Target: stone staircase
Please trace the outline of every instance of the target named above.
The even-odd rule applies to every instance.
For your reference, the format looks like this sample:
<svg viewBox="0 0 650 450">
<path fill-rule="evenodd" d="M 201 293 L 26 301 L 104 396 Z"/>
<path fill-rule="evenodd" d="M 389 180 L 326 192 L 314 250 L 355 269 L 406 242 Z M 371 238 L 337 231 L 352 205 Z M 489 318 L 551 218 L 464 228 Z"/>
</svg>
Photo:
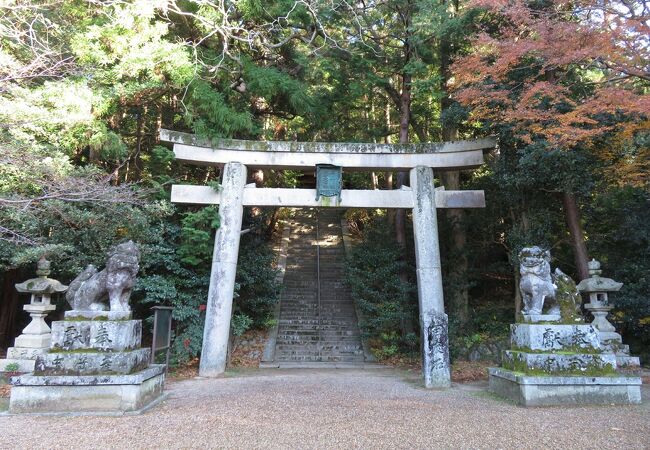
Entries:
<svg viewBox="0 0 650 450">
<path fill-rule="evenodd" d="M 364 354 L 355 309 L 349 288 L 344 283 L 345 252 L 342 237 L 340 211 L 329 209 L 303 209 L 296 211 L 291 228 L 286 270 L 283 283 L 284 287 L 280 302 L 280 312 L 275 352 L 275 362 L 308 363 L 364 363 Z M 317 292 L 320 282 L 320 298 Z"/>
</svg>

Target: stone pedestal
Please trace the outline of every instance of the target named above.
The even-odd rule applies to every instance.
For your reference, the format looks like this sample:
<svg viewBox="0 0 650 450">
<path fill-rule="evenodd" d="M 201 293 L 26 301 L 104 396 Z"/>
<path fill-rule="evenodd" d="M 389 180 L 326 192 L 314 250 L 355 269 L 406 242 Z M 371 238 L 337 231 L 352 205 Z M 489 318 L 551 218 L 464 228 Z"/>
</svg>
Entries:
<svg viewBox="0 0 650 450">
<path fill-rule="evenodd" d="M 141 348 L 142 324 L 140 320 L 130 320 L 130 312 L 110 313 L 106 311 L 97 312 L 83 311 L 67 311 L 66 320 L 52 323 L 51 349 L 36 356 L 33 373 L 12 378 L 12 388 L 9 409 L 10 413 L 81 413 L 115 414 L 134 413 L 147 408 L 162 398 L 165 373 L 165 365 L 150 365 L 151 349 Z"/>
<path fill-rule="evenodd" d="M 48 348 L 9 347 L 7 351 L 6 359 L 0 360 L 0 372 L 5 372 L 9 371 L 14 372 L 32 372 L 34 369 L 37 357 L 47 352 Z"/>
<path fill-rule="evenodd" d="M 558 322 L 561 318 L 560 314 L 525 314 L 521 313 L 522 322 L 529 323 L 553 322 Z"/>
<path fill-rule="evenodd" d="M 499 368 L 489 368 L 489 390 L 501 396 L 508 398 L 522 406 L 545 406 L 599 404 L 603 405 L 620 404 L 641 404 L 641 395 L 640 391 L 641 379 L 637 377 L 629 377 L 621 376 L 617 377 L 605 376 L 594 377 L 574 376 L 531 376 Z"/>
<path fill-rule="evenodd" d="M 631 356 L 628 345 L 623 344 L 621 335 L 617 333 L 614 326 L 607 320 L 607 316 L 614 306 L 596 300 L 584 305 L 587 310 L 593 314 L 594 318 L 592 324 L 598 331 L 603 351 L 615 356 L 619 370 L 629 373 L 637 373 L 641 370 L 639 357 Z"/>
<path fill-rule="evenodd" d="M 510 399 L 523 406 L 545 406 L 571 404 L 577 405 L 588 404 L 627 404 L 640 403 L 641 399 L 640 389 L 641 378 L 632 376 L 625 376 L 619 373 L 617 358 L 614 354 L 603 352 L 598 331 L 592 324 L 528 323 L 511 324 L 511 350 L 504 351 L 502 367 L 489 369 L 490 391 Z"/>
<path fill-rule="evenodd" d="M 44 319 L 50 312 L 55 310 L 57 306 L 53 305 L 46 303 L 32 303 L 24 305 L 23 309 L 29 313 L 32 320 L 19 336 L 15 340 L 15 345 L 7 350 L 7 358 L 0 361 L 0 372 L 9 370 L 19 372 L 31 372 L 34 368 L 36 358 L 44 353 L 49 347 L 51 343 L 51 331 Z"/>
<path fill-rule="evenodd" d="M 163 397 L 165 365 L 151 365 L 146 369 L 127 375 L 75 376 L 37 376 L 29 374 L 13 378 L 9 411 L 14 414 L 57 413 L 81 413 L 118 415 L 140 413 L 159 402 Z"/>
</svg>

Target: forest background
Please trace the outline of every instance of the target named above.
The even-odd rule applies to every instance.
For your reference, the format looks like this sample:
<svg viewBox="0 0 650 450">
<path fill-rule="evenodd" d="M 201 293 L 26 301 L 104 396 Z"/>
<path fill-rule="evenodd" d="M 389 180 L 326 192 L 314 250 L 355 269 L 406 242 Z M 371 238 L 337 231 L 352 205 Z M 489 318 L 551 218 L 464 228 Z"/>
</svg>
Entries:
<svg viewBox="0 0 650 450">
<path fill-rule="evenodd" d="M 171 183 L 217 185 L 220 169 L 175 164 L 171 150 L 157 141 L 160 128 L 192 132 L 208 138 L 391 143 L 425 142 L 498 136 L 499 145 L 478 171 L 439 173 L 437 182 L 449 189 L 485 189 L 487 208 L 473 211 L 450 210 L 439 213 L 446 303 L 450 318 L 452 357 L 466 357 L 479 346 L 503 340 L 519 306 L 517 253 L 523 246 L 535 244 L 551 248 L 553 263 L 578 280 L 586 277 L 589 257 L 600 259 L 605 275 L 626 284 L 616 296 L 612 319 L 634 351 L 647 363 L 650 356 L 650 248 L 649 5 L 644 1 L 546 0 L 388 0 L 382 1 L 296 0 L 3 0 L 0 7 L 0 346 L 6 348 L 24 325 L 20 299 L 12 285 L 34 275 L 35 262 L 44 254 L 53 262 L 54 276 L 67 283 L 90 262 L 102 267 L 108 247 L 129 238 L 141 244 L 141 273 L 132 302 L 138 317 L 147 318 L 154 303 L 175 306 L 174 361 L 183 363 L 199 354 L 214 232 L 218 225 L 217 209 L 173 206 L 168 199 Z M 418 352 L 413 244 L 408 211 L 349 210 L 345 215 L 361 240 L 350 260 L 347 279 L 366 314 L 365 330 L 379 358 Z M 273 305 L 278 299 L 271 239 L 286 210 L 247 210 L 238 269 L 233 334 L 271 325 Z M 345 173 L 345 187 L 394 189 L 407 182 L 404 173 Z M 295 187 L 305 181 L 301 172 L 265 171 L 252 174 L 252 181 L 269 186 Z"/>
</svg>

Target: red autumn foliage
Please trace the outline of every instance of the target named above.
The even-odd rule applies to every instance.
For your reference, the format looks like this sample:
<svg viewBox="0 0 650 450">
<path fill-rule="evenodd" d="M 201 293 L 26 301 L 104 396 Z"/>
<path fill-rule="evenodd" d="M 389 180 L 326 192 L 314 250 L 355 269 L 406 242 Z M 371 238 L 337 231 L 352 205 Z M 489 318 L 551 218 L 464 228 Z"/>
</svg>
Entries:
<svg viewBox="0 0 650 450">
<path fill-rule="evenodd" d="M 515 126 L 527 141 L 538 135 L 563 148 L 584 143 L 605 132 L 625 132 L 647 126 L 647 116 L 650 111 L 650 96 L 646 95 L 650 78 L 650 11 L 644 2 L 581 0 L 576 1 L 556 0 L 529 2 L 522 0 L 471 0 L 469 6 L 484 9 L 485 28 L 472 40 L 472 53 L 456 60 L 452 68 L 454 74 L 453 87 L 457 101 L 471 108 L 476 119 L 489 119 L 509 123 Z"/>
</svg>

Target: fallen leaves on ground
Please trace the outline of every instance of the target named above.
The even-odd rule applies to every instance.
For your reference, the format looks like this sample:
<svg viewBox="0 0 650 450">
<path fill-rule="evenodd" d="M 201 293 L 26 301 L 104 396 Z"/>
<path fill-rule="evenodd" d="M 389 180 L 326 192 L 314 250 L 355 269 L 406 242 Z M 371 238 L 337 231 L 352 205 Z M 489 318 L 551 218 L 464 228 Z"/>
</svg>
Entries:
<svg viewBox="0 0 650 450">
<path fill-rule="evenodd" d="M 7 398 L 10 396 L 11 386 L 12 385 L 0 385 L 0 398 Z"/>
<path fill-rule="evenodd" d="M 451 377 L 452 381 L 461 383 L 488 380 L 488 367 L 495 367 L 495 363 L 490 361 L 463 361 L 457 360 L 452 365 L 452 370 Z"/>
<path fill-rule="evenodd" d="M 410 372 L 419 372 L 421 369 L 421 361 L 419 356 L 393 355 L 393 356 L 386 358 L 380 360 L 379 363 L 385 365 L 394 367 L 409 371 Z"/>
<path fill-rule="evenodd" d="M 267 340 L 268 330 L 249 330 L 238 338 L 238 342 L 231 356 L 230 363 L 230 367 L 237 368 L 255 368 L 259 367 L 264 350 L 265 345 Z"/>
<path fill-rule="evenodd" d="M 192 378 L 198 376 L 199 358 L 197 357 L 185 364 L 171 368 L 168 376 L 171 379 L 181 379 Z"/>
<path fill-rule="evenodd" d="M 257 368 L 260 363 L 268 336 L 268 330 L 249 330 L 240 337 L 231 356 L 230 362 L 227 368 Z M 169 374 L 169 378 L 174 379 L 183 379 L 192 378 L 198 376 L 199 362 L 199 358 L 195 358 L 186 364 L 172 368 Z"/>
<path fill-rule="evenodd" d="M 461 383 L 468 382 L 480 381 L 488 379 L 488 367 L 493 367 L 496 363 L 489 361 L 465 361 L 457 360 L 452 364 L 451 377 L 452 381 Z M 419 356 L 413 356 L 395 355 L 380 361 L 380 363 L 386 365 L 398 368 L 412 372 L 417 372 L 421 371 L 421 361 Z"/>
</svg>

